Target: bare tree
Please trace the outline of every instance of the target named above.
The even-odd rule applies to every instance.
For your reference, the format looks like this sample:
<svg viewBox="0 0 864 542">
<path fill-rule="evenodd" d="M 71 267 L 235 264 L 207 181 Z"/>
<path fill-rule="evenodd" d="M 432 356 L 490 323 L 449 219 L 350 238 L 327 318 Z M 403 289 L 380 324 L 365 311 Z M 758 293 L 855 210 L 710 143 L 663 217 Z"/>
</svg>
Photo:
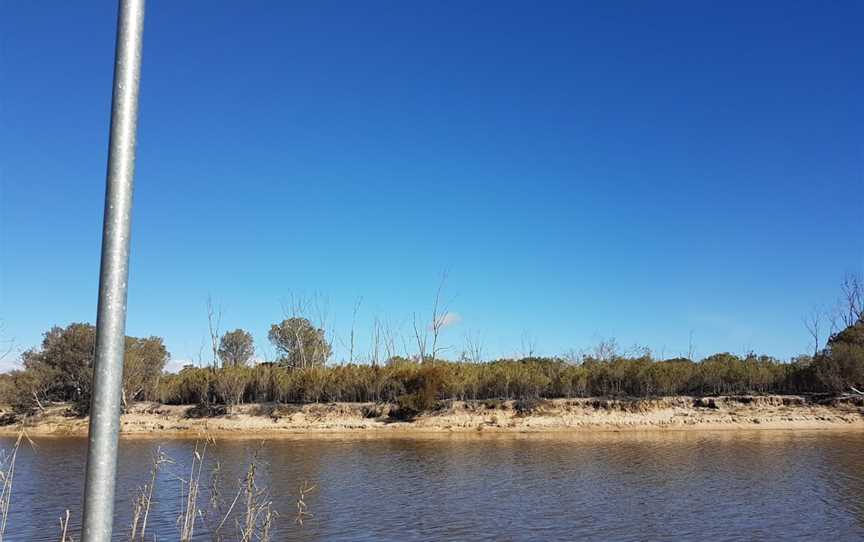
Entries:
<svg viewBox="0 0 864 542">
<path fill-rule="evenodd" d="M 639 358 L 650 358 L 652 354 L 651 349 L 647 346 L 634 343 L 625 353 L 626 357 Z"/>
<path fill-rule="evenodd" d="M 416 313 L 412 313 L 412 327 L 417 347 L 418 357 L 418 361 L 421 363 L 425 362 L 427 358 L 426 351 L 428 336 L 427 328 L 421 321 L 418 325 L 418 318 Z"/>
<path fill-rule="evenodd" d="M 324 339 L 323 343 L 319 343 L 320 351 L 316 352 L 316 357 L 324 356 L 325 362 L 330 357 L 330 346 L 334 341 L 334 331 L 329 320 L 329 298 L 320 294 L 316 293 L 312 296 L 311 304 L 313 313 L 312 315 L 316 322 L 319 329 L 323 331 Z"/>
<path fill-rule="evenodd" d="M 357 300 L 353 308 L 352 317 L 352 321 L 350 330 L 349 345 L 349 363 L 354 363 L 355 337 L 355 331 L 357 315 L 362 301 L 362 297 L 357 299 Z"/>
<path fill-rule="evenodd" d="M 10 354 L 14 348 L 14 339 L 5 337 L 6 333 L 6 324 L 4 320 L 0 319 L 0 361 Z"/>
<path fill-rule="evenodd" d="M 840 301 L 842 309 L 841 317 L 845 328 L 851 326 L 864 318 L 864 281 L 859 275 L 852 273 L 847 273 L 844 277 L 841 286 L 842 296 Z"/>
<path fill-rule="evenodd" d="M 442 275 L 432 304 L 431 317 L 428 324 L 425 323 L 423 317 L 413 312 L 411 319 L 413 334 L 417 350 L 417 357 L 420 362 L 438 359 L 439 354 L 450 347 L 441 346 L 440 341 L 442 330 L 448 325 L 452 323 L 452 316 L 449 311 L 447 302 L 443 298 L 447 277 L 446 270 Z M 429 343 L 431 333 L 431 350 Z"/>
<path fill-rule="evenodd" d="M 482 362 L 483 356 L 483 344 L 481 338 L 470 331 L 465 333 L 465 348 L 462 355 L 462 359 L 468 361 L 475 363 L 479 363 Z"/>
<path fill-rule="evenodd" d="M 529 332 L 526 330 L 521 333 L 520 342 L 521 346 L 520 357 L 525 358 L 532 358 L 536 356 L 537 352 L 537 342 L 535 337 Z"/>
<path fill-rule="evenodd" d="M 572 348 L 564 352 L 561 357 L 569 364 L 574 365 L 578 365 L 582 363 L 586 355 L 584 350 L 579 350 Z"/>
<path fill-rule="evenodd" d="M 854 273 L 846 273 L 841 282 L 841 295 L 833 308 L 824 314 L 828 324 L 828 330 L 824 336 L 829 338 L 846 328 L 853 325 L 860 320 L 864 319 L 864 279 Z"/>
<path fill-rule="evenodd" d="M 692 361 L 695 354 L 694 335 L 694 330 L 691 329 L 689 333 L 688 344 L 688 348 L 687 359 Z"/>
<path fill-rule="evenodd" d="M 441 331 L 448 322 L 449 310 L 446 302 L 442 302 L 442 296 L 447 278 L 447 271 L 442 273 L 440 282 L 436 293 L 432 311 L 432 321 L 431 325 L 432 335 L 432 344 L 431 355 L 433 361 L 438 359 L 438 353 L 448 348 L 439 348 L 439 339 Z"/>
<path fill-rule="evenodd" d="M 370 345 L 370 353 L 369 358 L 372 366 L 377 366 L 380 361 L 380 353 L 382 337 L 382 326 L 378 317 L 376 316 L 373 321 Z"/>
<path fill-rule="evenodd" d="M 222 315 L 222 311 L 221 307 L 214 307 L 212 297 L 208 295 L 206 306 L 208 318 L 208 329 L 210 338 L 212 354 L 212 365 L 214 368 L 218 366 L 219 355 L 218 353 L 221 336 L 220 330 Z"/>
<path fill-rule="evenodd" d="M 818 354 L 821 343 L 821 330 L 822 318 L 824 314 L 820 309 L 814 307 L 811 311 L 806 314 L 802 318 L 803 323 L 807 331 L 811 338 L 814 357 Z"/>
<path fill-rule="evenodd" d="M 198 358 L 197 363 L 198 367 L 204 367 L 205 363 L 203 360 L 203 352 L 205 351 L 206 341 L 204 337 L 202 337 L 198 352 Z M 193 364 L 194 366 L 194 361 Z"/>
<path fill-rule="evenodd" d="M 397 338 L 400 338 L 404 348 L 405 344 L 404 337 L 401 333 L 397 333 L 388 319 L 381 323 L 381 329 L 384 351 L 387 361 L 398 355 L 397 345 Z"/>
<path fill-rule="evenodd" d="M 611 338 L 609 339 L 601 339 L 599 343 L 594 347 L 592 355 L 596 360 L 607 362 L 615 359 L 618 355 L 619 348 L 616 339 Z"/>
</svg>

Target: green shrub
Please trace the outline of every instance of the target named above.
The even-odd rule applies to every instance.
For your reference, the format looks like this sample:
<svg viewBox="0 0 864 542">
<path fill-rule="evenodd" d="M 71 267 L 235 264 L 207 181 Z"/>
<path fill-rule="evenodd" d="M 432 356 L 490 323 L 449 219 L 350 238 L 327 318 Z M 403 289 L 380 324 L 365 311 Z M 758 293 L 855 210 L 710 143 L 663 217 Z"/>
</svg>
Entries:
<svg viewBox="0 0 864 542">
<path fill-rule="evenodd" d="M 445 375 L 445 370 L 441 365 L 421 365 L 405 383 L 406 393 L 396 397 L 396 410 L 393 416 L 402 419 L 412 419 L 420 414 L 432 410 L 437 404 L 440 392 L 443 386 Z"/>
<path fill-rule="evenodd" d="M 221 368 L 187 366 L 178 373 L 155 375 L 151 369 L 163 363 L 164 349 L 159 339 L 131 339 L 126 343 L 133 356 L 146 370 L 131 372 L 126 380 L 128 399 L 154 399 L 168 404 L 223 405 L 228 407 L 247 402 L 311 403 L 334 402 L 395 403 L 394 414 L 407 419 L 436 408 L 441 400 L 515 400 L 527 404 L 542 399 L 599 396 L 649 397 L 653 396 L 767 393 L 847 392 L 850 387 L 864 388 L 864 324 L 859 323 L 832 337 L 827 348 L 813 358 L 803 357 L 786 364 L 768 356 L 715 354 L 697 363 L 685 358 L 656 361 L 646 355 L 631 357 L 611 355 L 598 359 L 589 357 L 579 364 L 552 358 L 503 359 L 485 363 L 449 362 L 442 361 L 419 363 L 402 358 L 392 359 L 385 367 L 359 364 L 331 366 L 312 365 L 298 368 L 266 363 L 250 367 L 232 366 Z M 53 401 L 77 401 L 82 410 L 89 399 L 85 370 L 91 329 L 83 324 L 51 330 L 41 348 L 25 355 L 25 369 L 0 376 L 0 400 L 18 411 L 32 412 Z"/>
</svg>

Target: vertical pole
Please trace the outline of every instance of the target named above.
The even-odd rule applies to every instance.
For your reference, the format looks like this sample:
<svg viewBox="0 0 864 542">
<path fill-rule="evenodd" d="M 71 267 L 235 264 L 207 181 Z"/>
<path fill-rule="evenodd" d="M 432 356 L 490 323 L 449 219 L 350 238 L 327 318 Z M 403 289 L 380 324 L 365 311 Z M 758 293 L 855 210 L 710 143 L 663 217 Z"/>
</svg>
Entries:
<svg viewBox="0 0 864 542">
<path fill-rule="evenodd" d="M 82 542 L 107 542 L 111 539 L 117 458 L 125 339 L 125 329 L 131 216 L 144 11 L 144 0 L 119 0 L 111 120 L 97 316 L 96 352 L 93 379 L 93 392 L 90 411 L 89 440 L 83 514 Z"/>
</svg>

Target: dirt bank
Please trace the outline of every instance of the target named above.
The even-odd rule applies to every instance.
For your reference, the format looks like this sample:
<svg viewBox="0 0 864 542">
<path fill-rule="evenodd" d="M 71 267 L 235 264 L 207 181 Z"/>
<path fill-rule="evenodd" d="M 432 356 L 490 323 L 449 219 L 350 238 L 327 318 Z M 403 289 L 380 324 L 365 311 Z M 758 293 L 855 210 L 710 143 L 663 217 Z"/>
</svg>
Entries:
<svg viewBox="0 0 864 542">
<path fill-rule="evenodd" d="M 121 429 L 125 436 L 214 434 L 224 436 L 275 436 L 279 434 L 360 432 L 377 433 L 403 432 L 519 432 L 655 430 L 706 429 L 864 429 L 864 398 L 842 400 L 794 396 L 736 396 L 707 398 L 673 397 L 653 399 L 604 399 L 598 398 L 525 401 L 443 401 L 437 409 L 407 421 L 393 417 L 390 405 L 367 403 L 340 403 L 297 405 L 253 404 L 234 407 L 229 414 L 219 410 L 204 412 L 200 407 L 163 405 L 155 403 L 136 403 L 122 416 Z M 74 416 L 67 405 L 51 405 L 45 412 L 24 418 L 4 414 L 7 425 L 0 427 L 0 434 L 15 434 L 22 423 L 30 435 L 83 436 L 87 433 L 87 419 Z"/>
</svg>

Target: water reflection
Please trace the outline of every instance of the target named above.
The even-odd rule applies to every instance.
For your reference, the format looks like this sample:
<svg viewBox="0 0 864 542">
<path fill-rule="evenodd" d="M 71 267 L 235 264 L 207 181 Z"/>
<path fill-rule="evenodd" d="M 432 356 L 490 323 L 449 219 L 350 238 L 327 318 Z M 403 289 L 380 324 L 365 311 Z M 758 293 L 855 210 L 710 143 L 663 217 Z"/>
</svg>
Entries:
<svg viewBox="0 0 864 542">
<path fill-rule="evenodd" d="M 501 435 L 468 435 L 287 437 L 261 443 L 256 440 L 221 440 L 208 453 L 208 463 L 221 465 L 225 491 L 232 499 L 250 458 L 257 454 L 259 481 L 268 487 L 280 515 L 276 540 L 302 541 L 459 540 L 672 540 L 699 538 L 726 540 L 860 540 L 864 535 L 864 434 L 857 432 L 693 432 L 674 432 Z M 36 449 L 24 448 L 19 454 L 7 541 L 58 540 L 59 517 L 67 507 L 73 510 L 73 529 L 78 528 L 86 442 L 82 439 L 38 439 Z M 176 518 L 182 506 L 178 477 L 188 477 L 194 442 L 186 440 L 129 440 L 121 441 L 115 540 L 127 540 L 135 489 L 148 479 L 152 455 L 158 445 L 176 462 L 160 472 L 151 524 L 162 540 L 176 539 Z M 292 521 L 298 487 L 306 479 L 320 486 L 309 502 L 315 516 L 299 529 Z M 202 525 L 196 539 L 210 539 Z"/>
</svg>

